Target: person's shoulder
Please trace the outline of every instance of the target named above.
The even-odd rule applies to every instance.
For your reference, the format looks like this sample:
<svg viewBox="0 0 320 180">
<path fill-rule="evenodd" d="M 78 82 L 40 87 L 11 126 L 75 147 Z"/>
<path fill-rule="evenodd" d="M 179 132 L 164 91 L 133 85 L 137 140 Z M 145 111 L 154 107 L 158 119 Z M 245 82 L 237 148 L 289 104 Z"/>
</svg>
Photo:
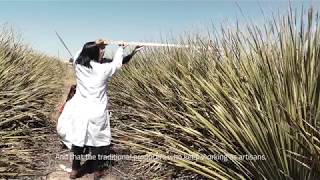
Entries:
<svg viewBox="0 0 320 180">
<path fill-rule="evenodd" d="M 94 70 L 99 70 L 97 71 L 102 70 L 104 70 L 106 66 L 105 67 L 105 63 L 98 62 L 94 61 L 91 61 L 90 64 Z"/>
<path fill-rule="evenodd" d="M 90 65 L 93 66 L 99 66 L 100 64 L 100 63 L 92 60 L 91 62 L 90 60 Z"/>
<path fill-rule="evenodd" d="M 112 61 L 112 59 L 108 58 L 103 58 L 101 62 L 102 63 L 111 63 Z"/>
</svg>

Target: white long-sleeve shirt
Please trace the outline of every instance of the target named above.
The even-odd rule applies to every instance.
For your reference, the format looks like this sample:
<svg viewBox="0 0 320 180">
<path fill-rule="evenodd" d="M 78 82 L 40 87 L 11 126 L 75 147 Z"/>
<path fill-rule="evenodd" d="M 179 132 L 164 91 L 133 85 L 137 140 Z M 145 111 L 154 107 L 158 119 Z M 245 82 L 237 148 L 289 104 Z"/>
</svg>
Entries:
<svg viewBox="0 0 320 180">
<path fill-rule="evenodd" d="M 78 64 L 74 64 L 77 84 L 76 92 L 72 99 L 67 102 L 61 115 L 58 120 L 57 130 L 64 143 L 70 148 L 72 144 L 79 146 L 105 146 L 110 144 L 111 140 L 111 135 L 109 114 L 107 108 L 108 99 L 107 95 L 108 85 L 108 80 L 115 72 L 121 68 L 123 59 L 123 48 L 119 47 L 115 54 L 112 62 L 101 64 L 97 62 L 91 61 L 90 64 L 93 68 L 88 68 Z M 78 54 L 74 59 L 77 59 Z"/>
</svg>

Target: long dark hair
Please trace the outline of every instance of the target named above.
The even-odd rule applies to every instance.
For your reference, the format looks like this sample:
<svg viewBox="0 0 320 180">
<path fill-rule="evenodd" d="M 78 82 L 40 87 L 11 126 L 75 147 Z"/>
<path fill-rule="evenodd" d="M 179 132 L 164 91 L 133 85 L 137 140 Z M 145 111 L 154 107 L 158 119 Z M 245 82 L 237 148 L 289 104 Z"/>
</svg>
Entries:
<svg viewBox="0 0 320 180">
<path fill-rule="evenodd" d="M 83 47 L 83 48 L 80 54 L 76 60 L 76 64 L 79 64 L 88 68 L 92 68 L 91 64 L 90 66 L 90 61 L 93 60 L 97 62 L 99 61 L 99 47 L 97 46 L 95 42 L 87 42 Z"/>
</svg>

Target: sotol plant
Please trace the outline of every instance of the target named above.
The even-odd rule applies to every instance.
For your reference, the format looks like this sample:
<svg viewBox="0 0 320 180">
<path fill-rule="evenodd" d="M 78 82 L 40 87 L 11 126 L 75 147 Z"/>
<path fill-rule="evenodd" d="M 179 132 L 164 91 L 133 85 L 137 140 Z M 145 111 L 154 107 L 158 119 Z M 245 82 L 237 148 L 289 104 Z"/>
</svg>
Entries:
<svg viewBox="0 0 320 180">
<path fill-rule="evenodd" d="M 122 73 L 112 80 L 111 90 L 112 106 L 118 118 L 115 122 L 115 142 L 140 154 L 155 154 L 170 157 L 174 155 L 200 157 L 207 155 L 229 155 L 229 160 L 173 158 L 165 159 L 143 160 L 144 165 L 139 168 L 161 169 L 166 165 L 172 165 L 180 169 L 213 179 L 317 179 L 320 175 L 319 97 L 320 93 L 320 38 L 319 15 L 310 8 L 308 12 L 302 11 L 301 15 L 294 11 L 290 11 L 288 16 L 273 19 L 270 23 L 264 26 L 249 25 L 245 30 L 231 30 L 222 28 L 221 33 L 215 35 L 210 44 L 203 40 L 190 42 L 193 46 L 202 47 L 197 49 L 164 49 L 160 51 L 150 51 L 136 59 L 124 69 Z M 260 160 L 251 160 L 245 159 L 244 155 L 260 155 Z"/>
<path fill-rule="evenodd" d="M 48 139 L 55 130 L 53 123 L 50 123 L 49 119 L 61 95 L 63 83 L 62 79 L 65 69 L 65 65 L 55 58 L 40 54 L 21 44 L 14 33 L 9 29 L 5 27 L 0 32 L 0 177 L 6 177 L 41 174 L 45 172 L 43 165 L 49 156 L 48 151 Z"/>
</svg>

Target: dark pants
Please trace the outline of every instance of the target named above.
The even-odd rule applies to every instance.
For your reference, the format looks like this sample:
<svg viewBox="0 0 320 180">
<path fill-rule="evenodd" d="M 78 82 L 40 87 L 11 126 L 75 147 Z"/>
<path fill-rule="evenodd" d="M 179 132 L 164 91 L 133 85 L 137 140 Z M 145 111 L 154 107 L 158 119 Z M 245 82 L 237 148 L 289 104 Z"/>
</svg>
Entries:
<svg viewBox="0 0 320 180">
<path fill-rule="evenodd" d="M 107 166 L 110 165 L 110 160 L 106 160 L 104 157 L 108 156 L 110 153 L 110 145 L 108 146 L 95 147 L 91 146 L 87 146 L 81 147 L 73 145 L 71 151 L 73 152 L 74 156 L 72 164 L 72 169 L 75 170 L 79 170 L 81 166 L 81 159 L 77 159 L 76 157 L 79 157 L 88 153 L 89 151 L 88 152 L 89 148 L 91 152 L 91 157 L 89 161 L 91 161 L 93 167 L 92 167 L 95 171 L 99 171 L 103 169 Z"/>
</svg>

